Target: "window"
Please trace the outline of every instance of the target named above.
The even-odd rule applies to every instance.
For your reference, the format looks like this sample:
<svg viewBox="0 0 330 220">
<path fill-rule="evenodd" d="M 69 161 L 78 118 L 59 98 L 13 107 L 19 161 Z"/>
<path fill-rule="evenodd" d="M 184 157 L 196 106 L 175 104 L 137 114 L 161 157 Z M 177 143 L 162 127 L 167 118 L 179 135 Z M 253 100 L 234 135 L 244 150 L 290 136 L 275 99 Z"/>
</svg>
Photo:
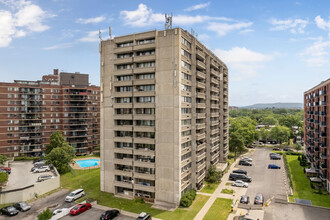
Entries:
<svg viewBox="0 0 330 220">
<path fill-rule="evenodd" d="M 155 54 L 155 50 L 150 50 L 148 51 L 141 51 L 137 52 L 137 56 L 146 56 Z"/>
<path fill-rule="evenodd" d="M 120 142 L 115 142 L 115 147 L 118 148 L 132 148 L 133 146 L 133 144 L 132 143 Z"/>
<path fill-rule="evenodd" d="M 118 137 L 133 137 L 133 132 L 131 131 L 115 131 L 115 136 Z"/>
<path fill-rule="evenodd" d="M 152 138 L 152 140 L 155 136 L 155 132 L 136 132 L 136 137 L 145 138 Z"/>
<path fill-rule="evenodd" d="M 181 124 L 182 126 L 185 125 L 191 125 L 191 119 L 184 119 L 186 120 L 181 120 Z"/>
<path fill-rule="evenodd" d="M 183 96 L 181 98 L 182 103 L 183 102 L 191 103 L 192 102 L 192 98 L 191 97 Z"/>
<path fill-rule="evenodd" d="M 189 59 L 191 59 L 191 54 L 186 51 L 187 50 L 181 49 L 181 54 Z"/>
<path fill-rule="evenodd" d="M 115 109 L 116 114 L 132 114 L 132 109 L 128 108 L 123 108 L 119 109 Z"/>
<path fill-rule="evenodd" d="M 8 87 L 8 91 L 12 91 L 12 88 L 10 87 Z"/>
<path fill-rule="evenodd" d="M 132 103 L 132 98 L 130 97 L 122 97 L 120 98 L 116 98 L 116 103 Z"/>
<path fill-rule="evenodd" d="M 188 85 L 181 84 L 181 90 L 189 92 L 191 92 L 191 86 L 186 86 Z"/>
<path fill-rule="evenodd" d="M 154 115 L 155 113 L 155 109 L 153 108 L 140 108 L 136 109 L 136 114 L 150 114 Z"/>
<path fill-rule="evenodd" d="M 181 132 L 181 136 L 183 137 L 191 135 L 191 130 L 187 130 L 189 131 L 185 131 Z"/>
<path fill-rule="evenodd" d="M 143 97 L 137 97 L 136 101 L 139 103 L 154 103 L 155 101 L 155 97 L 153 96 L 147 96 Z"/>
<path fill-rule="evenodd" d="M 185 160 L 191 157 L 192 153 L 191 155 L 191 152 L 189 152 L 181 156 L 181 161 Z"/>
<path fill-rule="evenodd" d="M 129 41 L 131 42 L 119 43 L 118 42 L 117 47 L 124 47 L 133 46 L 133 41 Z"/>
<path fill-rule="evenodd" d="M 153 43 L 155 42 L 155 38 L 152 38 L 148 39 L 138 40 L 136 41 L 138 45 L 144 44 Z"/>
<path fill-rule="evenodd" d="M 120 65 L 117 65 L 117 70 L 132 69 L 133 68 L 133 64 L 124 64 Z"/>
<path fill-rule="evenodd" d="M 122 86 L 120 87 L 116 87 L 115 90 L 116 88 L 116 92 L 129 92 L 133 90 L 133 87 L 131 86 Z"/>
<path fill-rule="evenodd" d="M 146 74 L 139 74 L 137 77 L 137 79 L 154 79 L 155 78 L 155 74 L 153 73 L 150 73 Z"/>
<path fill-rule="evenodd" d="M 183 44 L 189 48 L 191 48 L 191 43 L 184 38 L 182 36 L 181 41 L 182 39 L 182 44 Z"/>
<path fill-rule="evenodd" d="M 122 76 L 116 76 L 117 81 L 129 81 L 133 79 L 133 76 L 131 75 L 124 75 Z"/>
<path fill-rule="evenodd" d="M 182 108 L 181 111 L 182 114 L 190 114 L 191 112 L 191 108 Z"/>
<path fill-rule="evenodd" d="M 117 58 L 121 59 L 122 58 L 128 58 L 133 56 L 133 53 L 127 53 L 123 54 L 117 54 Z"/>
<path fill-rule="evenodd" d="M 183 149 L 191 146 L 191 141 L 184 143 L 181 144 L 181 148 Z"/>
<path fill-rule="evenodd" d="M 8 98 L 12 98 L 12 94 L 8 94 Z"/>
<path fill-rule="evenodd" d="M 137 126 L 150 126 L 154 127 L 155 125 L 155 121 L 153 120 L 137 120 L 136 123 Z"/>
<path fill-rule="evenodd" d="M 115 119 L 116 125 L 133 125 L 133 120 L 116 120 Z"/>
<path fill-rule="evenodd" d="M 191 81 L 191 75 L 187 74 L 183 72 L 181 74 L 182 79 L 185 79 Z"/>
<path fill-rule="evenodd" d="M 138 91 L 155 91 L 155 85 L 141 85 L 137 87 L 138 89 Z"/>
<path fill-rule="evenodd" d="M 182 67 L 186 68 L 187 69 L 191 70 L 191 65 L 184 61 L 181 61 Z"/>
<path fill-rule="evenodd" d="M 154 67 L 155 66 L 155 62 L 144 62 L 142 63 L 137 63 L 137 68 L 145 68 Z"/>
</svg>

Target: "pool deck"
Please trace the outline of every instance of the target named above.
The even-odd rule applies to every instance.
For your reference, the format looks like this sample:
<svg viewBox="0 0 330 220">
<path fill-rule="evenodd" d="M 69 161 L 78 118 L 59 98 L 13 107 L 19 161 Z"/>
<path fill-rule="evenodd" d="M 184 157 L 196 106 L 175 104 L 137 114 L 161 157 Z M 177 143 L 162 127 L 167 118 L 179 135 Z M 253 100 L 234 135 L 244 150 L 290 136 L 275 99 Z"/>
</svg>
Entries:
<svg viewBox="0 0 330 220">
<path fill-rule="evenodd" d="M 81 170 L 89 169 L 100 168 L 100 163 L 99 161 L 98 166 L 91 166 L 83 168 L 79 166 L 76 162 L 77 161 L 81 160 L 96 159 L 101 159 L 98 157 L 88 157 L 84 158 L 74 159 L 74 163 L 70 166 L 74 169 Z"/>
</svg>

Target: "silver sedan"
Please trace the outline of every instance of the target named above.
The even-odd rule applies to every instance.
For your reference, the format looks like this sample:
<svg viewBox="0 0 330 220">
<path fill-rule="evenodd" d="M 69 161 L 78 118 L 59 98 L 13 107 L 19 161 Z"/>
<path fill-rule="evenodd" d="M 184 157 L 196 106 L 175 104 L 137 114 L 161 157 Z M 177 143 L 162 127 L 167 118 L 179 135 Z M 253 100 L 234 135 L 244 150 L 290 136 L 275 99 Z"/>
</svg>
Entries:
<svg viewBox="0 0 330 220">
<path fill-rule="evenodd" d="M 231 186 L 234 186 L 248 188 L 248 183 L 244 182 L 241 180 L 237 180 L 231 184 L 233 185 Z"/>
</svg>

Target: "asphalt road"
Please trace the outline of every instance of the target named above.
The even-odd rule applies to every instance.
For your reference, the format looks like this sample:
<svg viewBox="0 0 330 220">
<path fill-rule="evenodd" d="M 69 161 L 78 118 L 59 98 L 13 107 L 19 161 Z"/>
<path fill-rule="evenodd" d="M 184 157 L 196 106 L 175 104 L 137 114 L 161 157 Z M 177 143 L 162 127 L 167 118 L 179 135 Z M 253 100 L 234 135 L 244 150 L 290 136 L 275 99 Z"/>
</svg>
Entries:
<svg viewBox="0 0 330 220">
<path fill-rule="evenodd" d="M 264 195 L 265 201 L 270 198 L 274 196 L 281 195 L 286 195 L 286 187 L 285 182 L 286 174 L 283 162 L 283 158 L 280 160 L 270 160 L 269 155 L 271 149 L 267 148 L 256 148 L 254 154 L 250 157 L 253 159 L 252 166 L 245 166 L 237 165 L 237 167 L 243 169 L 247 170 L 247 175 L 252 177 L 252 181 L 249 185 L 246 195 L 250 196 L 250 200 L 253 205 L 255 195 L 258 193 L 262 193 Z M 281 166 L 281 169 L 268 169 L 268 165 L 271 163 Z"/>
</svg>

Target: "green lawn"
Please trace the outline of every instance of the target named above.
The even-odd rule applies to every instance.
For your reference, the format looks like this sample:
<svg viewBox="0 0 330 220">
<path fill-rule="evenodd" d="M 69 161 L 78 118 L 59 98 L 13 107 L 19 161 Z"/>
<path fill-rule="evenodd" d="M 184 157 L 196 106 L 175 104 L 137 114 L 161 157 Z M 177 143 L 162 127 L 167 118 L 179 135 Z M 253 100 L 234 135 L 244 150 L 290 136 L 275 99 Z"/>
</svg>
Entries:
<svg viewBox="0 0 330 220">
<path fill-rule="evenodd" d="M 296 198 L 302 199 L 311 200 L 313 205 L 320 206 L 329 207 L 330 209 L 330 196 L 324 191 L 321 192 L 324 194 L 318 194 L 316 189 L 311 188 L 309 179 L 308 179 L 303 171 L 303 169 L 300 165 L 298 160 L 298 156 L 290 155 L 286 155 L 288 165 L 292 181 L 293 187 L 293 197 Z"/>
<path fill-rule="evenodd" d="M 204 220 L 227 220 L 228 217 L 231 211 L 231 207 L 232 201 L 231 199 L 217 198 L 203 219 Z"/>
<path fill-rule="evenodd" d="M 221 193 L 229 194 L 233 194 L 234 192 L 234 190 L 224 189 L 222 189 Z"/>
<path fill-rule="evenodd" d="M 205 185 L 200 192 L 206 193 L 213 194 L 213 193 L 217 188 L 219 184 L 220 183 L 211 183 L 205 182 Z"/>
<path fill-rule="evenodd" d="M 202 208 L 209 198 L 208 196 L 201 195 L 197 195 L 196 198 L 191 207 L 187 208 L 178 208 L 173 212 L 165 211 L 151 208 L 151 204 L 143 203 L 134 200 L 130 200 L 118 198 L 114 197 L 111 193 L 100 192 L 100 170 L 98 167 L 97 169 L 81 170 L 75 170 L 75 176 L 71 173 L 67 173 L 61 176 L 61 186 L 68 189 L 72 189 L 83 188 L 86 192 L 86 197 L 94 199 L 98 201 L 98 204 L 131 212 L 138 213 L 142 212 L 142 211 L 150 213 L 154 217 L 167 220 L 176 219 L 193 219 L 198 212 Z"/>
</svg>

